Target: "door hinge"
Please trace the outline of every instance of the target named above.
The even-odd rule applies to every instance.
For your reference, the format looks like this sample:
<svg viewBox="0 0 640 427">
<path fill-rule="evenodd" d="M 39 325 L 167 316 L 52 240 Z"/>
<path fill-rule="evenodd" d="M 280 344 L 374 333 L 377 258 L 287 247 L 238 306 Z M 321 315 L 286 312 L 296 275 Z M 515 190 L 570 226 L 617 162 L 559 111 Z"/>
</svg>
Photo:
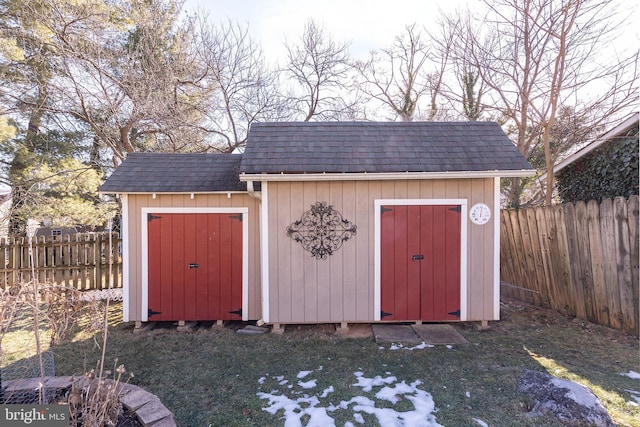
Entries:
<svg viewBox="0 0 640 427">
<path fill-rule="evenodd" d="M 148 310 L 148 318 L 153 317 L 151 316 L 162 314 L 162 312 L 152 310 L 150 307 Z"/>
<path fill-rule="evenodd" d="M 243 221 L 243 217 L 242 213 L 241 213 L 234 215 L 230 215 L 229 218 L 232 219 L 236 219 L 240 221 L 241 222 Z"/>
<path fill-rule="evenodd" d="M 392 208 L 388 208 L 384 206 L 381 206 L 380 209 L 380 213 L 382 214 L 386 212 L 389 212 L 393 210 Z"/>
<path fill-rule="evenodd" d="M 394 313 L 389 313 L 381 310 L 380 315 L 380 317 L 381 319 L 388 316 L 392 316 L 393 314 Z"/>
<path fill-rule="evenodd" d="M 459 318 L 461 313 L 460 309 L 457 310 L 452 312 L 449 312 L 448 315 L 450 315 L 455 316 Z"/>
<path fill-rule="evenodd" d="M 242 316 L 242 308 L 239 309 L 234 311 L 229 311 L 229 314 L 235 314 L 239 316 Z"/>
<path fill-rule="evenodd" d="M 155 219 L 161 219 L 161 216 L 150 214 L 152 213 L 148 213 L 147 218 L 148 222 L 150 222 Z"/>
<path fill-rule="evenodd" d="M 450 211 L 454 211 L 458 213 L 461 213 L 461 206 L 459 205 L 448 209 Z"/>
</svg>

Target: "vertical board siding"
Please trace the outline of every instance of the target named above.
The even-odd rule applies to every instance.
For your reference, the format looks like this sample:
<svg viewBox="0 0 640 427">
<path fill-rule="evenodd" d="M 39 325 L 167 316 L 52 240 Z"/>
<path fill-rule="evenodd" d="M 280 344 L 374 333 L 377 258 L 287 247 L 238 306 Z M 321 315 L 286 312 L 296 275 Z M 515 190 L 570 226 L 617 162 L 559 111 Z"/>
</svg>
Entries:
<svg viewBox="0 0 640 427">
<path fill-rule="evenodd" d="M 188 194 L 157 194 L 155 198 L 150 194 L 128 194 L 129 258 L 129 320 L 134 321 L 142 321 L 142 261 L 142 233 L 141 226 L 142 222 L 141 213 L 142 208 L 222 208 L 247 207 L 249 211 L 248 216 L 249 221 L 248 230 L 248 288 L 248 319 L 258 319 L 262 317 L 261 307 L 260 266 L 260 212 L 258 200 L 253 198 L 246 194 L 222 194 L 195 194 L 193 198 Z M 188 227 L 197 237 L 199 227 L 195 224 L 176 224 L 183 234 Z M 184 301 L 184 297 L 180 291 L 176 291 L 176 299 Z M 187 307 L 184 315 L 198 309 L 195 307 Z M 198 256 L 202 255 L 202 249 L 198 244 L 197 248 Z M 169 269 L 172 267 L 163 263 L 162 269 Z M 164 251 L 172 251 L 172 248 L 165 248 Z M 234 262 L 242 262 L 239 258 Z"/>
<path fill-rule="evenodd" d="M 632 196 L 627 200 L 623 198 L 605 199 L 599 204 L 595 201 L 581 202 L 550 207 L 539 207 L 522 210 L 518 213 L 512 210 L 501 211 L 501 277 L 505 284 L 501 287 L 504 295 L 554 309 L 565 314 L 624 331 L 631 334 L 639 335 L 638 261 L 639 257 L 638 248 L 638 196 Z"/>
<path fill-rule="evenodd" d="M 469 206 L 481 202 L 494 206 L 494 179 L 475 180 L 430 180 L 295 182 L 269 182 L 268 220 L 269 224 L 269 266 L 270 312 L 268 318 L 271 323 L 359 322 L 374 322 L 374 240 L 375 199 L 468 199 Z M 490 223 L 483 226 L 470 225 L 466 248 L 462 248 L 467 254 L 467 295 L 467 320 L 494 320 L 493 294 L 494 290 L 494 229 Z M 357 234 L 342 244 L 341 248 L 325 260 L 318 260 L 287 235 L 286 228 L 317 202 L 326 202 L 357 226 Z M 406 299 L 407 311 L 411 303 L 411 298 L 397 296 Z"/>
</svg>

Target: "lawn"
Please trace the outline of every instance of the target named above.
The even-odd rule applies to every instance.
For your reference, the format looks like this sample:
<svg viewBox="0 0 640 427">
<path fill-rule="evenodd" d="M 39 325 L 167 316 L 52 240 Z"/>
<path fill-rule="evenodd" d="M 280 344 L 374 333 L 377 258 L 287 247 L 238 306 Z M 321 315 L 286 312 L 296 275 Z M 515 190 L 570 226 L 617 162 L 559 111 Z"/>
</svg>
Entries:
<svg viewBox="0 0 640 427">
<path fill-rule="evenodd" d="M 632 391 L 640 391 L 640 380 L 620 374 L 640 371 L 638 340 L 612 330 L 513 302 L 503 303 L 502 321 L 490 323 L 490 329 L 481 332 L 474 323 L 455 325 L 469 344 L 413 349 L 375 343 L 370 336 L 340 336 L 328 325 L 288 326 L 284 334 L 242 335 L 234 333 L 241 324 L 233 323 L 220 330 L 212 329 L 209 324 L 200 324 L 191 332 L 178 332 L 173 325 L 161 325 L 150 331 L 134 334 L 132 325 L 120 323 L 117 313 L 121 306 L 114 304 L 107 353 L 107 359 L 117 359 L 136 375 L 130 381 L 157 395 L 174 414 L 179 426 L 284 426 L 286 420 L 299 425 L 374 426 L 379 418 L 366 410 L 356 410 L 357 403 L 374 402 L 379 413 L 404 414 L 405 418 L 431 416 L 439 424 L 447 426 L 515 426 L 561 425 L 552 418 L 529 419 L 527 412 L 534 402 L 517 391 L 517 383 L 525 368 L 541 371 L 588 386 L 602 401 L 616 423 L 625 426 L 640 426 L 640 408 L 634 402 Z M 94 365 L 101 352 L 93 340 L 80 334 L 54 347 L 56 375 L 78 374 Z M 9 360 L 17 360 L 22 356 L 11 349 L 12 336 L 8 335 L 3 342 Z M 385 397 L 376 394 L 385 386 L 395 387 L 395 395 Z"/>
</svg>

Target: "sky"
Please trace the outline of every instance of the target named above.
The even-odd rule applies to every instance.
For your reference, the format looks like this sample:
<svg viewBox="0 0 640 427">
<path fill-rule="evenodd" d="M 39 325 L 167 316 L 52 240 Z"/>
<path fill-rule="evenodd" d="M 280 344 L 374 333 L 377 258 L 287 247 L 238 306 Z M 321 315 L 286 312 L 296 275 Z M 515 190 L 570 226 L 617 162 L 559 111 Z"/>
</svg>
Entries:
<svg viewBox="0 0 640 427">
<path fill-rule="evenodd" d="M 308 19 L 313 18 L 336 41 L 351 42 L 350 52 L 353 57 L 365 57 L 371 50 L 381 48 L 391 45 L 395 36 L 401 34 L 406 26 L 416 22 L 428 28 L 434 25 L 440 9 L 447 12 L 452 12 L 458 7 L 481 2 L 478 0 L 285 0 L 187 0 L 185 7 L 186 11 L 204 10 L 208 12 L 211 20 L 217 22 L 232 19 L 244 24 L 248 23 L 251 34 L 262 46 L 267 60 L 283 62 L 286 51 L 283 46 L 285 40 L 292 44 L 297 43 Z"/>
<path fill-rule="evenodd" d="M 363 58 L 372 50 L 387 47 L 393 43 L 394 37 L 402 33 L 406 25 L 416 23 L 428 30 L 435 28 L 440 11 L 447 13 L 455 12 L 456 8 L 478 10 L 484 6 L 482 0 L 306 0 L 187 0 L 184 9 L 191 12 L 202 10 L 207 11 L 212 22 L 219 22 L 231 19 L 243 24 L 249 24 L 249 30 L 253 38 L 261 44 L 267 60 L 283 63 L 286 51 L 282 43 L 287 39 L 291 44 L 297 43 L 307 20 L 312 17 L 337 42 L 351 42 L 350 52 L 353 58 Z M 640 38 L 636 23 L 640 20 L 638 0 L 619 0 L 623 10 L 633 16 L 629 23 L 629 28 L 625 30 L 621 43 L 638 45 Z"/>
</svg>

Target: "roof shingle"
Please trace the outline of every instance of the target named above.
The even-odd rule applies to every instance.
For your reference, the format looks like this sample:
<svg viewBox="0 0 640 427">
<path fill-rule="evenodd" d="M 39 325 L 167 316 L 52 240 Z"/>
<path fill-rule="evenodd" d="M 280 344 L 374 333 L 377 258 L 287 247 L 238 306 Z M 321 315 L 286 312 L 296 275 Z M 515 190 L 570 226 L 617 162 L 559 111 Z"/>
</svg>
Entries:
<svg viewBox="0 0 640 427">
<path fill-rule="evenodd" d="M 497 124 L 491 122 L 276 122 L 272 123 L 254 123 L 249 132 L 247 145 L 240 167 L 240 172 L 249 174 L 292 173 L 364 173 L 423 172 L 522 170 L 531 170 L 532 168 Z"/>
<path fill-rule="evenodd" d="M 246 191 L 246 183 L 239 182 L 239 166 L 243 155 L 235 154 L 208 154 L 144 153 L 131 153 L 98 190 L 107 193 L 180 193 L 224 191 Z"/>
</svg>

